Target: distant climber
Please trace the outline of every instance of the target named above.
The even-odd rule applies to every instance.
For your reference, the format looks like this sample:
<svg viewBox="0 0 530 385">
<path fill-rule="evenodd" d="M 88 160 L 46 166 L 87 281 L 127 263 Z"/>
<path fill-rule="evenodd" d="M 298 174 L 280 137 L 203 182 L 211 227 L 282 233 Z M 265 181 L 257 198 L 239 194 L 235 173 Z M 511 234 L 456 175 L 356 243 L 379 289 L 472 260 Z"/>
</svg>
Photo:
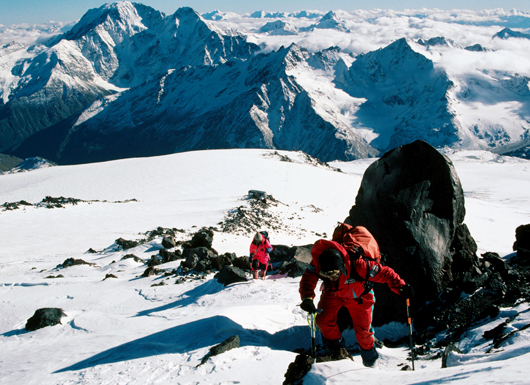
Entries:
<svg viewBox="0 0 530 385">
<path fill-rule="evenodd" d="M 334 241 L 321 239 L 315 242 L 311 252 L 312 260 L 308 268 L 301 278 L 299 290 L 302 301 L 301 308 L 310 313 L 316 313 L 317 309 L 314 304 L 315 290 L 319 278 L 323 280 L 323 290 L 317 307 L 323 311 L 316 316 L 316 322 L 326 347 L 336 353 L 347 346 L 337 323 L 337 314 L 343 306 L 347 309 L 351 317 L 356 337 L 361 349 L 361 356 L 364 365 L 368 367 L 374 366 L 378 356 L 375 346 L 371 324 L 372 320 L 372 310 L 375 300 L 371 286 L 371 282 L 386 283 L 392 291 L 410 298 L 413 294 L 413 288 L 404 282 L 394 270 L 380 263 L 380 254 L 378 244 L 365 227 L 353 227 L 342 224 L 334 231 Z"/>
<path fill-rule="evenodd" d="M 263 231 L 261 232 L 257 232 L 254 237 L 250 246 L 250 255 L 249 260 L 251 268 L 253 272 L 253 278 L 256 279 L 260 278 L 265 279 L 267 269 L 269 261 L 269 254 L 273 249 L 269 241 L 267 232 Z"/>
</svg>

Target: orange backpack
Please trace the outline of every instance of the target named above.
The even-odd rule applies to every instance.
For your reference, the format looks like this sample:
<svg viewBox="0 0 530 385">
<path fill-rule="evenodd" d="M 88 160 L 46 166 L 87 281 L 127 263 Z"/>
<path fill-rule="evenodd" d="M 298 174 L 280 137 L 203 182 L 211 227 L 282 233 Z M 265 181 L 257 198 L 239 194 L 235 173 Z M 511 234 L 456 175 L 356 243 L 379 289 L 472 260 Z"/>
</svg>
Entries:
<svg viewBox="0 0 530 385">
<path fill-rule="evenodd" d="M 369 280 L 370 277 L 374 277 L 380 269 L 381 257 L 379 247 L 375 239 L 372 235 L 365 227 L 359 226 L 354 227 L 344 223 L 340 223 L 333 232 L 332 240 L 342 245 L 346 250 L 350 258 L 350 280 L 363 282 L 364 290 L 357 300 L 361 304 L 363 301 L 363 296 L 371 291 L 374 283 Z M 361 277 L 355 268 L 355 261 L 361 257 L 366 263 L 366 277 Z M 370 267 L 370 261 L 378 263 Z"/>
<path fill-rule="evenodd" d="M 381 256 L 378 244 L 370 232 L 365 227 L 359 226 L 353 227 L 345 223 L 340 223 L 335 229 L 333 233 L 332 240 L 342 245 L 347 250 L 350 257 L 353 260 L 363 257 L 372 261 L 379 263 L 381 263 Z"/>
</svg>

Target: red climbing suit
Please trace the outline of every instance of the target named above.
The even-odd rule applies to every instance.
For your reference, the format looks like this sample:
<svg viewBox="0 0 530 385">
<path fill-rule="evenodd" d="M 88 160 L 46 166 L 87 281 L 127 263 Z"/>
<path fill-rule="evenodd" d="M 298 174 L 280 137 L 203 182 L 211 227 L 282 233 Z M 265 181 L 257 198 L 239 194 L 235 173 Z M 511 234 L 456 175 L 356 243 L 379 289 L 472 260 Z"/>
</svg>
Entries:
<svg viewBox="0 0 530 385">
<path fill-rule="evenodd" d="M 336 282 L 324 278 L 323 291 L 317 309 L 324 309 L 315 319 L 323 337 L 329 340 L 339 340 L 341 335 L 337 322 L 337 312 L 344 305 L 348 310 L 353 322 L 353 327 L 359 344 L 362 349 L 369 350 L 374 346 L 373 332 L 371 331 L 372 309 L 375 302 L 373 291 L 363 294 L 365 289 L 364 282 L 350 278 L 351 263 L 347 251 L 337 242 L 325 240 L 319 240 L 314 245 L 311 252 L 312 256 L 312 262 L 301 278 L 299 292 L 302 299 L 307 298 L 315 299 L 315 288 L 320 277 L 319 258 L 321 253 L 328 248 L 333 248 L 339 251 L 342 255 L 346 272 L 346 275 L 342 274 Z M 393 269 L 382 265 L 374 261 L 367 261 L 362 258 L 354 260 L 354 266 L 359 277 L 367 277 L 367 267 L 370 273 L 369 281 L 380 283 L 386 283 L 392 291 L 399 294 L 399 289 L 406 284 Z M 362 300 L 358 299 L 362 296 Z"/>
</svg>

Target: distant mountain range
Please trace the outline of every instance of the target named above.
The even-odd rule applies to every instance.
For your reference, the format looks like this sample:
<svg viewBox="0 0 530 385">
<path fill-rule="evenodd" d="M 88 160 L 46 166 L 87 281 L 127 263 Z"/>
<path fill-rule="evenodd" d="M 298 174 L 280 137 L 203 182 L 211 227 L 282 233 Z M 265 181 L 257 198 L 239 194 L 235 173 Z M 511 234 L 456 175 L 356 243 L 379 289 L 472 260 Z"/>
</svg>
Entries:
<svg viewBox="0 0 530 385">
<path fill-rule="evenodd" d="M 300 34 L 317 39 L 321 30 L 344 34 L 357 34 L 335 13 L 300 13 L 293 15 L 258 13 L 251 17 L 279 19 L 265 22 L 259 31 L 227 30 L 219 27 L 212 21 L 224 17 L 215 12 L 201 16 L 190 8 L 181 8 L 169 16 L 142 4 L 119 2 L 88 11 L 72 29 L 42 44 L 28 45 L 14 42 L 0 46 L 0 152 L 23 158 L 39 156 L 61 164 L 73 164 L 204 149 L 235 148 L 274 148 L 284 150 L 301 150 L 324 161 L 353 159 L 377 156 L 390 149 L 421 138 L 437 147 L 488 149 L 524 156 L 528 153 L 530 121 L 530 78 L 524 74 L 499 68 L 472 72 L 460 77 L 433 60 L 433 55 L 443 55 L 443 50 L 461 51 L 471 55 L 483 55 L 493 51 L 479 44 L 464 47 L 445 37 L 413 40 L 400 37 L 387 46 L 355 56 L 336 46 L 313 52 L 296 43 L 268 52 L 252 40 L 255 33 L 281 39 Z M 526 34 L 505 28 L 490 38 L 495 39 L 528 39 Z M 297 19 L 304 18 L 304 25 L 295 25 Z"/>
</svg>

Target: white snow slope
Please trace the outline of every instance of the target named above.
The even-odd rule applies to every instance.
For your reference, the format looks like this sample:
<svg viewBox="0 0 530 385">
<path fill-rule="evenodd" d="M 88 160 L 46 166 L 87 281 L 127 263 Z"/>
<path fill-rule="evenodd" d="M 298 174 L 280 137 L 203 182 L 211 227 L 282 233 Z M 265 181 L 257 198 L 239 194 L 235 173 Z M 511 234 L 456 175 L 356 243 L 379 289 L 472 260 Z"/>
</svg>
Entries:
<svg viewBox="0 0 530 385">
<path fill-rule="evenodd" d="M 212 276 L 176 285 L 174 276 L 139 277 L 147 266 L 122 257 L 130 252 L 146 260 L 161 248 L 161 238 L 127 251 L 116 251 L 116 238 L 139 239 L 144 232 L 162 227 L 184 229 L 183 241 L 202 226 L 216 226 L 230 210 L 245 203 L 241 200 L 250 189 L 264 190 L 280 202 L 274 213 L 286 224 L 281 231 L 269 231 L 273 244 L 304 245 L 331 234 L 336 222 L 344 220 L 354 200 L 364 171 L 373 159 L 331 164 L 342 169 L 343 173 L 308 164 L 301 153 L 279 152 L 294 161 L 285 163 L 271 150 L 221 150 L 183 153 L 160 157 L 131 159 L 83 165 L 53 167 L 0 176 L 0 203 L 24 200 L 36 204 L 46 196 L 79 198 L 91 202 L 51 209 L 33 206 L 0 211 L 0 384 L 281 384 L 289 364 L 295 360 L 294 348 L 310 347 L 310 333 L 305 314 L 299 307 L 298 279 L 280 278 L 221 286 Z M 345 384 L 355 381 L 374 384 L 529 384 L 530 332 L 522 327 L 530 323 L 529 303 L 523 303 L 502 311 L 498 318 L 486 320 L 464 335 L 458 346 L 462 354 L 451 353 L 447 368 L 441 369 L 441 359 L 415 361 L 416 371 L 400 371 L 408 356 L 408 346 L 381 349 L 378 367 L 365 369 L 358 354 L 350 360 L 314 364 L 303 384 Z M 466 223 L 479 246 L 479 253 L 492 250 L 503 256 L 510 255 L 516 227 L 527 222 L 530 216 L 530 161 L 479 152 L 450 153 L 466 194 Z M 25 323 L 39 307 L 60 307 L 67 314 L 61 324 L 26 333 Z M 251 235 L 239 236 L 215 232 L 213 247 L 220 253 L 234 252 L 239 256 L 247 255 Z M 510 317 L 515 317 L 508 327 L 518 331 L 499 348 L 487 353 L 492 344 L 481 335 L 492 329 Z M 197 368 L 210 348 L 236 333 L 241 337 L 241 347 L 213 357 Z M 405 325 L 395 324 L 376 329 L 378 338 L 400 338 L 408 333 Z M 80 258 L 97 265 L 54 269 L 68 258 Z M 346 332 L 347 345 L 355 344 L 354 335 Z M 179 261 L 157 267 L 173 270 Z M 65 278 L 47 279 L 62 273 Z M 165 286 L 150 286 L 165 281 Z M 97 254 L 86 253 L 92 247 Z M 110 273 L 118 277 L 104 279 Z"/>
</svg>

